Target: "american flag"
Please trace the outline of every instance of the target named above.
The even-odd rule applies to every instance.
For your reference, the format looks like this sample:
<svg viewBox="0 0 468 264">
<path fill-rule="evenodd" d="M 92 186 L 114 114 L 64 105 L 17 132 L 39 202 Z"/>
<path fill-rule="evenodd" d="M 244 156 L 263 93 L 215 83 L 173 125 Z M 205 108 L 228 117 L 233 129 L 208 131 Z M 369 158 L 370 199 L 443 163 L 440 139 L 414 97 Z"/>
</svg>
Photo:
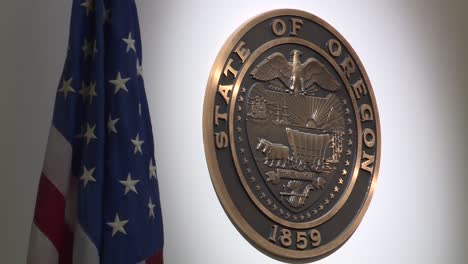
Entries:
<svg viewBox="0 0 468 264">
<path fill-rule="evenodd" d="M 143 79 L 141 41 L 135 0 L 73 0 L 69 43 L 66 61 L 57 92 L 52 124 L 49 136 L 45 159 L 40 180 L 31 234 L 28 258 L 29 264 L 80 263 L 87 264 L 108 263 L 117 264 L 162 263 L 163 231 L 154 153 L 152 130 Z"/>
</svg>

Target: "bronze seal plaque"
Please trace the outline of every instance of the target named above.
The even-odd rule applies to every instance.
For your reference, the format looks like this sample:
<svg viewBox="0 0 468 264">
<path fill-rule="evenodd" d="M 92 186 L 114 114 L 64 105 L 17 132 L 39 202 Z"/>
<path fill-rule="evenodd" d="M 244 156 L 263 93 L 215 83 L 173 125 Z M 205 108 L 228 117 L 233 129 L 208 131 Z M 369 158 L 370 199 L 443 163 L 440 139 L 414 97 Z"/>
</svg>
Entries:
<svg viewBox="0 0 468 264">
<path fill-rule="evenodd" d="M 295 10 L 275 10 L 260 15 L 245 23 L 227 40 L 217 58 L 210 74 L 205 96 L 203 121 L 205 152 L 212 181 L 218 196 L 227 214 L 238 229 L 252 244 L 270 256 L 283 261 L 303 262 L 316 260 L 330 254 L 344 243 L 356 229 L 369 205 L 375 187 L 380 156 L 380 133 L 378 113 L 373 91 L 367 75 L 357 55 L 348 43 L 335 29 L 319 18 L 306 12 Z"/>
</svg>

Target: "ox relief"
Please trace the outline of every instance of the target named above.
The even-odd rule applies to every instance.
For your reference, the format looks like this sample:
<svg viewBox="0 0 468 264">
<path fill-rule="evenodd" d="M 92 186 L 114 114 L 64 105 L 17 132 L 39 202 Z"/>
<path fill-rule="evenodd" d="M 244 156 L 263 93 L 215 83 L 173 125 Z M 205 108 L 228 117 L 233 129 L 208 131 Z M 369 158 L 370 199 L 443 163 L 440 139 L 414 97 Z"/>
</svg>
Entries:
<svg viewBox="0 0 468 264">
<path fill-rule="evenodd" d="M 233 222 L 250 242 L 270 256 L 290 262 L 316 260 L 331 253 L 347 240 L 357 227 L 367 208 L 375 186 L 380 155 L 380 136 L 378 114 L 372 88 L 364 69 L 351 47 L 332 27 L 313 15 L 298 10 L 276 10 L 259 16 L 244 25 L 226 42 L 213 67 L 207 87 L 204 109 L 204 133 L 205 151 L 212 180 L 220 201 Z"/>
</svg>

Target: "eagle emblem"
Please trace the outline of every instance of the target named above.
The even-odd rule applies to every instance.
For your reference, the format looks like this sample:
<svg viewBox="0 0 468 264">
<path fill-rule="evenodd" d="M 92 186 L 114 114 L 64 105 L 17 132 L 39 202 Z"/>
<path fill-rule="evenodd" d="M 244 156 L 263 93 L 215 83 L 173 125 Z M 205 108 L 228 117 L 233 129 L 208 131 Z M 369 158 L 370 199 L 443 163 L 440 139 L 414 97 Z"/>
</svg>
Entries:
<svg viewBox="0 0 468 264">
<path fill-rule="evenodd" d="M 334 92 L 339 90 L 341 86 L 340 84 L 321 62 L 314 58 L 309 58 L 302 64 L 300 60 L 301 53 L 298 49 L 291 52 L 292 58 L 292 62 L 289 62 L 282 53 L 278 52 L 273 53 L 256 66 L 251 72 L 251 75 L 256 79 L 262 81 L 269 81 L 270 89 L 281 92 L 287 92 L 296 95 L 313 95 L 321 88 L 328 91 Z"/>
</svg>

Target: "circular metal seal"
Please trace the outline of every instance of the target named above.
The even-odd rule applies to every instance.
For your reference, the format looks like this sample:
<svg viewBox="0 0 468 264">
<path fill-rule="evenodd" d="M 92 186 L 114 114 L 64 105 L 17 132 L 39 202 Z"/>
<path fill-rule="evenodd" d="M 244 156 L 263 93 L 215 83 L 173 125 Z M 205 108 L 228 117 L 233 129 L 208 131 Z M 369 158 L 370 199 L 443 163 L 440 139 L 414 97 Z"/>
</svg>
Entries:
<svg viewBox="0 0 468 264">
<path fill-rule="evenodd" d="M 331 253 L 343 244 L 355 231 L 368 207 L 376 184 L 380 155 L 380 132 L 378 112 L 371 84 L 359 58 L 349 44 L 335 29 L 319 18 L 303 11 L 284 9 L 264 13 L 246 22 L 226 41 L 215 62 L 210 74 L 205 96 L 203 122 L 205 152 L 212 181 L 218 196 L 228 216 L 244 237 L 265 253 L 279 260 L 301 262 L 317 260 Z"/>
</svg>

